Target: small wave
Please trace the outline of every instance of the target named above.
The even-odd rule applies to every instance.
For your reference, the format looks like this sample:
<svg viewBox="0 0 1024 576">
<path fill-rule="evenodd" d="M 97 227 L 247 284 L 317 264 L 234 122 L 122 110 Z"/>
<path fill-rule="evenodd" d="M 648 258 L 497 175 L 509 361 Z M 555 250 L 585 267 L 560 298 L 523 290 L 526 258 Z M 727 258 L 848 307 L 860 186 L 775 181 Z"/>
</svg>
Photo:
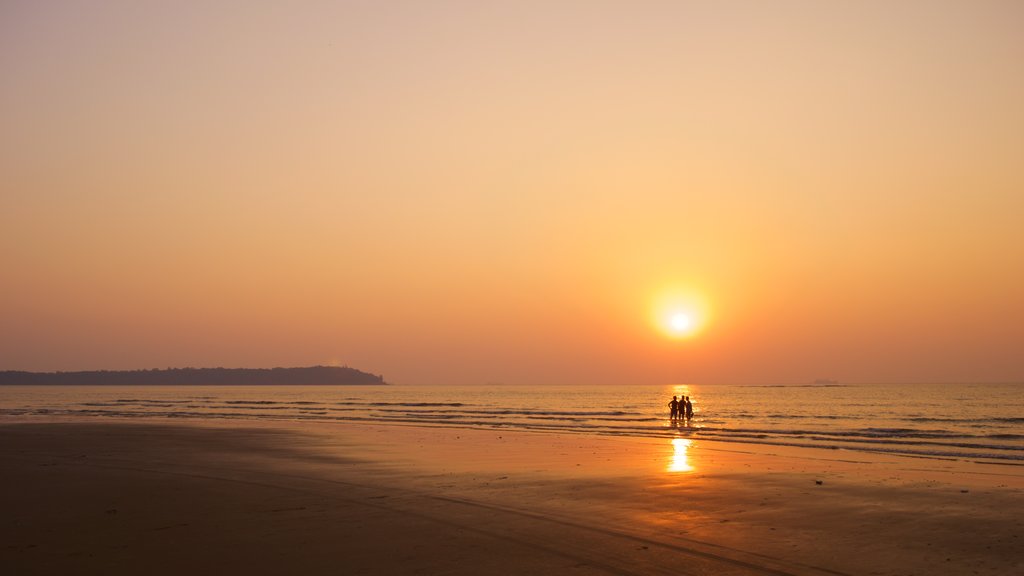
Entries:
<svg viewBox="0 0 1024 576">
<path fill-rule="evenodd" d="M 851 435 L 861 435 L 869 437 L 893 437 L 914 438 L 973 437 L 973 435 L 965 434 L 939 429 L 930 429 L 894 428 L 869 428 L 871 427 L 848 433 Z"/>
<path fill-rule="evenodd" d="M 319 405 L 324 403 L 319 402 L 305 401 L 294 401 L 290 402 L 255 400 L 225 400 L 223 403 L 233 405 L 252 405 L 256 406 L 277 405 L 295 406 L 300 405 Z"/>
<path fill-rule="evenodd" d="M 388 402 L 371 402 L 365 404 L 371 406 L 393 406 L 416 407 L 446 406 L 449 407 L 461 407 L 465 405 L 462 403 L 432 403 L 428 402 L 410 403 Z"/>
<path fill-rule="evenodd" d="M 499 418 L 488 419 L 487 421 L 510 423 L 522 422 L 522 420 L 556 421 L 580 423 L 590 422 L 642 423 L 647 422 L 662 422 L 663 419 L 655 417 L 620 418 L 584 416 L 571 414 L 547 413 L 524 414 L 517 413 L 518 418 L 505 419 Z M 438 411 L 428 412 L 412 412 L 397 410 L 387 410 L 384 415 L 398 415 L 414 419 L 432 420 L 436 419 L 451 420 L 463 420 L 475 418 L 482 422 L 479 418 L 488 415 L 474 412 L 463 413 Z"/>
<path fill-rule="evenodd" d="M 937 417 L 920 416 L 911 417 L 903 418 L 902 421 L 913 422 L 918 422 L 922 423 L 933 422 L 964 422 L 964 420 L 959 419 L 955 418 Z"/>
<path fill-rule="evenodd" d="M 510 416 L 566 416 L 599 417 L 644 416 L 642 412 L 608 411 L 548 411 L 524 409 L 519 410 L 507 409 L 496 409 L 494 410 L 419 410 L 415 413 L 453 413 L 479 415 Z M 380 409 L 379 412 L 396 411 L 405 411 L 396 407 Z M 661 420 L 657 417 L 647 417 L 652 420 Z M 407 408 L 410 406 L 403 406 L 400 408 Z"/>
<path fill-rule="evenodd" d="M 239 405 L 224 405 L 208 404 L 210 405 L 194 406 L 189 406 L 191 407 L 211 409 L 229 409 L 258 411 L 271 410 L 295 410 L 300 409 L 293 405 L 279 405 L 275 406 L 243 404 Z"/>
<path fill-rule="evenodd" d="M 809 384 L 775 384 L 753 385 L 746 385 L 745 388 L 840 388 L 851 387 L 854 385 L 835 383 L 811 383 Z"/>
<path fill-rule="evenodd" d="M 882 439 L 872 438 L 843 438 L 832 436 L 810 436 L 809 439 L 821 441 L 892 445 L 919 446 L 926 445 L 978 449 L 1024 451 L 1024 446 L 1014 446 L 965 442 L 944 442 L 921 440 Z"/>
<path fill-rule="evenodd" d="M 1004 440 L 1019 440 L 1024 439 L 1024 435 L 1018 434 L 992 434 L 984 436 L 986 438 Z"/>
<path fill-rule="evenodd" d="M 923 416 L 917 417 L 902 418 L 903 421 L 919 423 L 927 423 L 931 422 L 946 423 L 954 423 L 966 425 L 976 425 L 990 423 L 1024 423 L 1024 418 L 1008 417 L 976 418 L 964 418 L 934 417 Z"/>
<path fill-rule="evenodd" d="M 113 403 L 104 403 L 103 405 L 138 404 L 147 404 L 155 406 L 159 406 L 181 404 L 186 404 L 192 401 L 190 400 L 170 400 L 148 399 L 118 399 L 113 401 Z M 100 403 L 84 403 L 84 405 L 101 405 Z"/>
<path fill-rule="evenodd" d="M 814 436 L 836 438 L 934 438 L 941 439 L 976 438 L 974 435 L 958 433 L 942 430 L 929 430 L 868 428 L 859 430 L 832 430 L 801 428 L 736 428 L 725 426 L 706 426 L 706 430 L 739 434 L 762 434 L 792 437 L 803 436 L 807 437 Z M 715 421 L 716 424 L 727 424 L 727 422 Z M 712 421 L 705 421 L 704 424 L 711 424 Z"/>
<path fill-rule="evenodd" d="M 722 415 L 732 418 L 743 419 L 759 419 L 768 418 L 772 420 L 859 420 L 859 417 L 852 415 L 813 415 L 801 414 L 779 413 L 766 414 L 738 413 L 726 413 Z"/>
<path fill-rule="evenodd" d="M 409 407 L 430 407 L 434 406 L 441 407 L 460 407 L 467 406 L 467 404 L 461 403 L 419 402 L 415 403 L 409 402 L 375 402 L 357 401 L 354 399 L 347 399 L 349 400 L 334 403 L 334 405 L 347 406 L 386 406 Z"/>
<path fill-rule="evenodd" d="M 922 450 L 898 447 L 858 446 L 833 446 L 808 442 L 795 442 L 786 440 L 750 438 L 746 437 L 737 439 L 727 436 L 710 436 L 703 439 L 724 442 L 749 443 L 776 446 L 785 446 L 805 448 L 813 448 L 836 449 L 841 448 L 860 451 L 929 458 L 950 459 L 973 459 L 996 460 L 1016 462 L 1024 462 L 1024 455 L 1000 453 L 963 452 L 955 450 Z"/>
</svg>

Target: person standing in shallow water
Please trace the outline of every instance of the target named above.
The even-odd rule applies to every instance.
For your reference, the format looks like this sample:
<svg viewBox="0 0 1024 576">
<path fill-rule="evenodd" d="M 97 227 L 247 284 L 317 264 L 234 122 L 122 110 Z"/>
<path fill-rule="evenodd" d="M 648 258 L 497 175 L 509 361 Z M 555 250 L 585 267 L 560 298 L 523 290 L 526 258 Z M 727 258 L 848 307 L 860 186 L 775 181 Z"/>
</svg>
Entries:
<svg viewBox="0 0 1024 576">
<path fill-rule="evenodd" d="M 674 420 L 679 417 L 681 403 L 677 398 L 677 396 L 673 396 L 673 399 L 667 404 L 670 408 L 670 419 Z"/>
<path fill-rule="evenodd" d="M 685 417 L 687 420 L 692 419 L 693 413 L 693 407 L 689 397 L 684 397 L 684 401 L 682 403 L 684 407 L 682 410 L 685 414 Z"/>
</svg>

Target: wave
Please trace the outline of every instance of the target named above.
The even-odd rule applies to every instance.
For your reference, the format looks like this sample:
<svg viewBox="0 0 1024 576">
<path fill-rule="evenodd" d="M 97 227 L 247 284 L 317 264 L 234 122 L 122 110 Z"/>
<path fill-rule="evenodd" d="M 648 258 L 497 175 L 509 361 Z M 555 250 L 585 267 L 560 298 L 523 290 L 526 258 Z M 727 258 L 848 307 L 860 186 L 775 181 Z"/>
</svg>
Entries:
<svg viewBox="0 0 1024 576">
<path fill-rule="evenodd" d="M 1012 404 L 996 407 L 988 414 L 966 405 L 963 413 L 947 411 L 948 406 L 924 398 L 907 407 L 886 404 L 880 400 L 870 403 L 844 401 L 834 414 L 832 405 L 797 402 L 766 404 L 768 411 L 740 396 L 730 403 L 720 400 L 725 410 L 710 402 L 701 406 L 692 422 L 670 424 L 661 402 L 624 401 L 620 392 L 603 400 L 588 395 L 585 405 L 574 405 L 547 392 L 512 398 L 476 395 L 464 397 L 474 402 L 461 402 L 457 393 L 347 396 L 304 396 L 249 393 L 206 396 L 151 397 L 148 391 L 121 392 L 116 395 L 78 397 L 77 403 L 26 401 L 27 406 L 0 407 L 0 415 L 64 415 L 98 417 L 225 419 L 318 421 L 587 434 L 623 437 L 673 438 L 686 437 L 712 442 L 729 442 L 890 453 L 919 457 L 970 458 L 1019 462 L 1024 451 L 1024 420 Z M 794 390 L 794 398 L 803 393 Z"/>
<path fill-rule="evenodd" d="M 745 385 L 744 388 L 841 388 L 852 387 L 854 385 L 837 383 L 810 383 L 808 384 L 774 384 L 752 385 Z"/>
<path fill-rule="evenodd" d="M 534 409 L 494 409 L 486 410 L 479 409 L 475 410 L 418 410 L 417 413 L 443 412 L 488 415 L 529 415 L 617 417 L 628 416 L 641 416 L 645 413 L 616 410 L 608 411 L 595 410 L 591 411 L 558 411 Z M 333 403 L 334 406 L 361 407 L 372 407 L 384 411 L 391 409 L 426 408 L 458 408 L 467 407 L 465 403 L 405 402 L 361 402 L 348 401 Z M 289 402 L 261 400 L 222 400 L 223 404 L 241 407 L 251 406 L 255 409 L 272 409 L 276 406 L 288 407 L 310 405 L 324 406 L 330 403 L 303 401 L 295 401 Z M 136 399 L 132 400 L 116 400 L 118 404 L 104 403 L 85 403 L 82 405 L 97 406 L 112 406 L 126 404 L 133 404 L 141 406 L 152 405 L 157 406 L 160 401 Z M 173 401 L 177 403 L 187 403 L 192 401 Z M 661 419 L 657 417 L 647 417 L 651 420 Z M 333 410 L 338 408 L 327 408 Z"/>
<path fill-rule="evenodd" d="M 301 401 L 283 402 L 277 401 L 255 400 L 224 400 L 224 404 L 253 405 L 274 405 L 278 404 L 285 405 L 319 405 L 324 403 L 309 401 Z"/>
<path fill-rule="evenodd" d="M 453 407 L 461 407 L 466 405 L 462 403 L 441 403 L 419 402 L 408 403 L 402 402 L 368 402 L 364 403 L 339 403 L 342 404 L 360 404 L 370 406 L 395 406 L 418 407 L 444 406 Z"/>
<path fill-rule="evenodd" d="M 810 434 L 806 431 L 778 431 L 705 427 L 679 428 L 668 426 L 639 426 L 641 422 L 662 419 L 656 418 L 627 421 L 611 419 L 611 423 L 629 423 L 621 426 L 587 423 L 587 419 L 571 419 L 540 417 L 528 421 L 491 418 L 469 419 L 457 414 L 425 414 L 393 412 L 375 415 L 333 415 L 322 409 L 296 409 L 296 413 L 255 414 L 250 411 L 211 410 L 206 407 L 200 411 L 175 410 L 167 411 L 80 409 L 0 409 L 0 414 L 58 414 L 115 417 L 229 419 L 315 420 L 402 424 L 483 429 L 513 429 L 538 432 L 580 433 L 624 437 L 677 437 L 681 435 L 701 440 L 813 448 L 843 449 L 924 457 L 995 460 L 1015 463 L 1024 460 L 1024 447 L 962 442 L 911 441 L 894 438 L 874 438 L 833 433 Z"/>
<path fill-rule="evenodd" d="M 644 414 L 640 412 L 608 411 L 551 411 L 523 409 L 518 410 L 508 409 L 498 409 L 494 410 L 419 410 L 415 413 L 432 413 L 437 412 L 482 415 L 509 416 L 520 415 L 557 416 L 612 416 L 616 417 L 627 416 L 640 416 Z M 647 417 L 652 420 L 662 420 L 662 418 L 656 417 Z"/>
<path fill-rule="evenodd" d="M 969 418 L 928 417 L 914 417 L 904 418 L 903 421 L 924 423 L 931 422 L 957 423 L 969 425 L 975 424 L 996 423 L 1024 423 L 1024 418 L 1012 417 Z"/>
<path fill-rule="evenodd" d="M 413 421 L 432 421 L 443 420 L 481 425 L 510 425 L 522 424 L 524 420 L 537 421 L 566 422 L 582 428 L 587 421 L 611 424 L 654 424 L 664 422 L 664 418 L 638 412 L 595 410 L 478 409 L 452 410 L 462 403 L 431 403 L 363 402 L 360 406 L 372 406 L 367 418 L 392 420 L 397 417 Z M 701 419 L 692 424 L 706 434 L 713 433 L 728 434 L 734 437 L 813 437 L 820 440 L 839 439 L 922 439 L 951 441 L 977 439 L 1011 441 L 1024 439 L 1024 435 L 1008 433 L 973 434 L 952 430 L 897 427 L 870 427 L 848 430 L 829 430 L 816 427 L 781 428 L 731 427 L 723 420 Z M 173 405 L 196 411 L 190 414 L 199 417 L 227 414 L 218 410 L 231 410 L 230 414 L 258 418 L 265 412 L 301 412 L 302 407 L 315 408 L 319 414 L 353 412 L 362 410 L 359 406 L 328 406 L 322 402 L 290 402 L 243 400 L 222 400 L 221 403 L 200 404 L 192 403 L 185 406 L 176 401 Z M 124 408 L 130 405 L 141 408 L 170 406 L 172 403 L 154 404 L 150 400 L 122 399 L 115 403 L 107 402 L 89 402 L 78 405 L 90 408 Z M 141 410 L 130 413 L 145 415 L 162 415 L 165 411 L 153 412 Z M 91 412 L 109 413 L 110 411 L 96 410 Z M 411 408 L 432 407 L 427 410 Z"/>
<path fill-rule="evenodd" d="M 1010 440 L 1024 440 L 1024 434 L 989 434 L 982 437 L 993 439 Z"/>
</svg>

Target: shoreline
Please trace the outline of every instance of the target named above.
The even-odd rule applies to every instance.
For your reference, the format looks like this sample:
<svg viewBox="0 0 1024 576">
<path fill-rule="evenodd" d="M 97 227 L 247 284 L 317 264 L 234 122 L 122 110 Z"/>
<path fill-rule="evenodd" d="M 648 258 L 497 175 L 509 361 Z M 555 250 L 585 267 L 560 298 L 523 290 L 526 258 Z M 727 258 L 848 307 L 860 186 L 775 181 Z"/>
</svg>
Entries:
<svg viewBox="0 0 1024 576">
<path fill-rule="evenodd" d="M 834 391 L 772 393 L 773 404 L 764 405 L 762 393 L 735 387 L 689 391 L 701 394 L 693 422 L 669 422 L 667 409 L 659 399 L 681 390 L 637 387 L 596 391 L 579 387 L 513 387 L 504 392 L 487 389 L 455 389 L 447 387 L 357 386 L 344 388 L 244 386 L 240 387 L 105 387 L 14 387 L 1 403 L 0 418 L 41 416 L 141 418 L 181 418 L 289 421 L 399 424 L 503 430 L 513 429 L 633 437 L 688 437 L 699 440 L 775 446 L 822 447 L 874 453 L 993 462 L 1012 462 L 1024 465 L 1024 438 L 1021 434 L 1020 393 L 1014 386 L 965 390 L 963 408 L 952 415 L 934 400 L 948 395 L 942 389 L 924 388 L 901 392 L 879 388 Z"/>
<path fill-rule="evenodd" d="M 513 434 L 559 435 L 645 441 L 660 441 L 683 439 L 715 445 L 720 444 L 742 451 L 743 447 L 761 451 L 784 450 L 847 454 L 861 454 L 865 459 L 889 458 L 961 463 L 966 465 L 1020 467 L 1024 475 L 1024 455 L 1011 457 L 969 453 L 953 454 L 847 445 L 839 441 L 834 445 L 824 445 L 786 441 L 766 441 L 754 438 L 729 438 L 716 435 L 700 435 L 701 428 L 667 426 L 661 433 L 639 432 L 628 434 L 595 430 L 581 430 L 533 428 L 490 428 L 467 424 L 437 423 L 395 420 L 386 422 L 355 419 L 330 419 L 254 416 L 241 414 L 211 418 L 189 415 L 171 415 L 155 413 L 147 416 L 114 414 L 94 415 L 51 413 L 15 413 L 0 414 L 0 427 L 6 423 L 69 423 L 124 422 L 158 425 L 170 422 L 187 423 L 199 426 L 216 426 L 222 423 L 237 427 L 300 427 L 314 429 L 318 426 L 331 427 L 359 427 L 410 428 L 432 430 L 463 430 L 469 432 L 493 432 Z M 684 435 L 683 430 L 693 430 Z"/>
<path fill-rule="evenodd" d="M 163 574 L 186 568 L 166 558 L 176 553 L 221 569 L 276 573 L 331 573 L 396 574 L 417 570 L 458 574 L 500 573 L 773 574 L 1006 574 L 1024 568 L 1024 530 L 1015 512 L 1024 501 L 1024 474 L 1005 466 L 927 460 L 809 448 L 732 449 L 700 440 L 677 444 L 660 439 L 595 437 L 572 434 L 337 423 L 223 421 L 52 419 L 46 422 L 0 421 L 0 456 L 9 472 L 0 480 L 5 508 L 3 562 L 23 574 L 70 572 L 130 573 L 161 558 Z"/>
</svg>

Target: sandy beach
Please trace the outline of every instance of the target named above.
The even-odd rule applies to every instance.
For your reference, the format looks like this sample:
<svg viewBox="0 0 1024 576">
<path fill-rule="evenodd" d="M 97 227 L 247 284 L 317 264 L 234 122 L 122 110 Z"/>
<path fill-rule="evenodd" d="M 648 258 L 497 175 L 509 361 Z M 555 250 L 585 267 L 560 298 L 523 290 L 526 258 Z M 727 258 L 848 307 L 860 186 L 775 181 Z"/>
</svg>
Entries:
<svg viewBox="0 0 1024 576">
<path fill-rule="evenodd" d="M 739 444 L 396 426 L 328 425 L 106 421 L 43 422 L 27 420 L 0 425 L 1 564 L 11 574 L 168 574 L 189 573 L 320 574 L 1009 574 L 1024 571 L 1024 523 L 1019 514 L 1024 498 L 1022 467 Z"/>
<path fill-rule="evenodd" d="M 3 0 L 0 26 L 0 576 L 597 576 L 1024 576 L 1024 1 L 479 1 L 167 2 Z"/>
</svg>

